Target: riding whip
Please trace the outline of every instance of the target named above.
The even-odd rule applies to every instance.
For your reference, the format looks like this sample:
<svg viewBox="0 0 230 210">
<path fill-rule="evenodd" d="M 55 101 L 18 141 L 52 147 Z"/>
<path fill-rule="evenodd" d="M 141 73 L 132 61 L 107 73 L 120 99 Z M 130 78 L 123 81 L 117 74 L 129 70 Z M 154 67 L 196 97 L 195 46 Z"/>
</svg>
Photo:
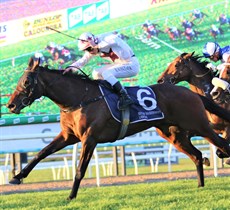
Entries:
<svg viewBox="0 0 230 210">
<path fill-rule="evenodd" d="M 81 40 L 79 41 L 89 42 L 86 40 L 80 39 L 67 34 L 55 29 L 48 26 L 46 26 L 46 29 L 52 30 L 56 32 L 71 38 L 74 39 Z"/>
</svg>

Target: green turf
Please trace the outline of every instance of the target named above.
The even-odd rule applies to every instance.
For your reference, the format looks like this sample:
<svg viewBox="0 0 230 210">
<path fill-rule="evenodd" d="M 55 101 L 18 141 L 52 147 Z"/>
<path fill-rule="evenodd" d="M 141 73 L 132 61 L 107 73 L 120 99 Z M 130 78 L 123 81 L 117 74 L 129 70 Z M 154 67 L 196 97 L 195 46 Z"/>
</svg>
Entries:
<svg viewBox="0 0 230 210">
<path fill-rule="evenodd" d="M 163 43 L 168 44 L 182 52 L 194 52 L 201 55 L 203 46 L 207 41 L 214 40 L 209 34 L 210 25 L 214 23 L 218 25 L 216 18 L 222 13 L 226 13 L 229 8 L 225 8 L 224 1 L 192 0 L 190 1 L 181 1 L 169 5 L 151 9 L 146 11 L 123 17 L 79 28 L 66 32 L 73 36 L 79 36 L 82 32 L 89 31 L 98 34 L 116 30 L 130 37 L 127 42 L 131 45 L 136 55 L 139 59 L 141 65 L 141 69 L 139 75 L 135 77 L 136 81 L 132 82 L 123 82 L 124 85 L 146 85 L 155 84 L 160 73 L 165 70 L 167 65 L 180 54 Z M 48 36 L 22 42 L 4 47 L 0 50 L 5 53 L 0 53 L 0 60 L 5 60 L 5 62 L 1 62 L 1 95 L 12 93 L 22 72 L 27 66 L 28 58 L 36 51 L 43 51 L 48 42 L 53 41 L 59 44 L 63 44 L 69 47 L 75 48 L 77 54 L 82 54 L 77 51 L 77 43 L 64 36 L 58 34 L 54 34 Z M 159 34 L 160 41 L 152 38 L 151 40 L 141 40 L 136 38 L 143 34 L 140 26 L 147 18 L 160 25 L 160 29 L 164 30 L 166 26 L 166 20 L 169 27 L 173 25 L 181 28 L 181 18 L 191 19 L 191 10 L 197 8 L 209 15 L 200 25 L 196 23 L 195 29 L 204 34 L 197 40 L 190 42 L 185 39 L 174 41 L 170 41 L 167 34 Z M 23 110 L 23 114 L 35 115 L 43 113 L 48 114 L 54 114 L 59 112 L 59 108 L 52 102 L 46 98 L 38 102 L 34 102 L 32 106 L 28 107 Z M 218 37 L 217 41 L 223 46 L 229 44 L 230 30 L 227 26 L 222 26 L 226 34 L 222 37 Z M 89 75 L 93 68 L 98 68 L 98 63 L 103 60 L 99 58 L 96 58 L 83 69 Z M 6 107 L 2 105 L 1 110 L 2 113 L 7 113 L 8 111 Z M 11 62 L 12 58 L 15 58 L 15 67 L 12 67 Z M 3 97 L 2 100 L 3 104 L 7 102 L 9 98 Z M 157 50 L 150 46 L 155 45 L 160 46 Z M 58 68 L 58 64 L 53 64 L 52 68 Z M 66 63 L 63 68 L 69 65 L 71 63 Z M 212 6 L 213 12 L 209 10 Z M 2 116 L 7 118 L 7 115 Z"/>
<path fill-rule="evenodd" d="M 220 177 L 216 178 L 206 178 L 206 186 L 203 188 L 197 188 L 197 184 L 196 180 L 192 179 L 187 180 L 185 179 L 180 180 L 163 182 L 138 184 L 133 184 L 118 186 L 97 187 L 87 188 L 80 188 L 77 199 L 70 202 L 66 200 L 66 199 L 70 192 L 70 190 L 53 191 L 18 193 L 7 195 L 1 195 L 0 208 L 5 210 L 10 209 L 35 210 L 39 209 L 52 210 L 60 209 L 89 210 L 186 210 L 228 210 L 229 206 L 230 186 L 229 188 L 230 177 Z"/>
</svg>

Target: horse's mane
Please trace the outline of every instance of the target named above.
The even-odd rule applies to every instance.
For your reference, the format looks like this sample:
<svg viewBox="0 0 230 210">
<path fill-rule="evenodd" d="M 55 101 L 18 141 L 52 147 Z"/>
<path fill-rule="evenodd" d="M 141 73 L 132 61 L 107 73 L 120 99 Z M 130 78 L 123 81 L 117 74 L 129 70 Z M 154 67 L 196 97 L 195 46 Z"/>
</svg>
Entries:
<svg viewBox="0 0 230 210">
<path fill-rule="evenodd" d="M 40 70 L 50 72 L 53 74 L 59 75 L 66 78 L 77 79 L 83 80 L 90 83 L 91 84 L 96 85 L 100 85 L 104 86 L 108 88 L 111 88 L 109 83 L 107 81 L 99 79 L 97 80 L 95 80 L 91 78 L 86 74 L 83 74 L 85 73 L 80 71 L 74 72 L 74 73 L 70 71 L 66 73 L 63 75 L 64 70 L 63 69 L 61 70 L 55 69 L 51 69 L 47 66 L 40 66 Z"/>
<path fill-rule="evenodd" d="M 201 68 L 205 70 L 206 69 L 207 69 L 206 65 L 210 62 L 208 62 L 204 60 L 200 60 L 204 57 L 203 56 L 195 55 L 192 53 L 191 55 L 187 57 L 187 59 L 191 59 L 193 62 L 198 63 L 201 67 Z M 186 55 L 188 55 L 188 53 L 184 53 L 180 55 L 183 57 Z"/>
<path fill-rule="evenodd" d="M 51 72 L 54 74 L 61 75 L 66 77 L 75 79 L 79 79 L 86 80 L 90 82 L 95 82 L 95 80 L 91 79 L 88 75 L 81 73 L 79 72 L 81 71 L 78 71 L 74 73 L 70 71 L 66 73 L 63 75 L 64 71 L 65 70 L 51 69 L 47 66 L 42 67 L 44 66 L 40 67 L 40 69 L 44 71 Z"/>
</svg>

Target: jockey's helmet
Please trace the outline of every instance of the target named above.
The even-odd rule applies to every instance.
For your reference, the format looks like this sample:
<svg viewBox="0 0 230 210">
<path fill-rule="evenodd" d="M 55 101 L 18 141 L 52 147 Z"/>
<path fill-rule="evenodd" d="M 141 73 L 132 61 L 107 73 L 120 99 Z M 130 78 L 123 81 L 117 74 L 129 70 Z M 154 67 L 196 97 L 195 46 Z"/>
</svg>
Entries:
<svg viewBox="0 0 230 210">
<path fill-rule="evenodd" d="M 89 47 L 92 47 L 93 42 L 95 45 L 98 44 L 98 38 L 93 35 L 93 34 L 89 32 L 84 32 L 86 33 L 81 34 L 79 38 L 78 45 L 79 50 L 82 51 Z"/>
<path fill-rule="evenodd" d="M 36 52 L 34 55 L 34 57 L 38 59 L 39 58 L 43 57 L 43 54 L 40 52 Z"/>
<path fill-rule="evenodd" d="M 215 53 L 220 51 L 220 47 L 218 43 L 214 42 L 207 42 L 204 47 L 203 50 L 203 54 L 205 58 L 209 58 L 215 54 Z"/>
<path fill-rule="evenodd" d="M 56 46 L 57 45 L 53 42 L 49 42 L 48 46 L 51 48 L 55 48 Z"/>
</svg>

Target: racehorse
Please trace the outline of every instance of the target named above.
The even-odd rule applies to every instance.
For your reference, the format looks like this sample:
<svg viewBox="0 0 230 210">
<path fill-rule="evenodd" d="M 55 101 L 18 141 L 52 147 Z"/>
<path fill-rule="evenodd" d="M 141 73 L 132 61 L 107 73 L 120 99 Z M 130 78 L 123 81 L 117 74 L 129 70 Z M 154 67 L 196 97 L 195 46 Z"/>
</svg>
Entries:
<svg viewBox="0 0 230 210">
<path fill-rule="evenodd" d="M 221 84 L 222 85 L 216 84 L 216 85 L 211 92 L 212 97 L 215 102 L 219 104 L 225 104 L 226 107 L 229 104 L 230 100 L 230 85 L 229 87 L 230 79 L 230 58 L 229 56 L 227 63 L 222 64 L 223 67 L 221 71 L 220 72 L 219 78 L 222 79 Z M 213 81 L 212 83 L 218 83 Z M 223 82 L 224 80 L 224 85 L 222 84 Z"/>
<path fill-rule="evenodd" d="M 167 27 L 165 30 L 165 32 L 170 36 L 168 37 L 172 40 L 180 39 L 181 37 L 181 35 L 183 32 L 175 27 Z"/>
<path fill-rule="evenodd" d="M 74 49 L 65 47 L 66 46 L 58 45 L 53 46 L 47 45 L 45 49 L 46 50 L 51 54 L 53 61 L 54 61 L 62 65 L 63 64 L 67 62 L 72 61 L 72 62 L 76 60 L 78 56 L 75 52 Z"/>
<path fill-rule="evenodd" d="M 210 35 L 215 39 L 218 37 L 216 36 L 223 36 L 224 35 L 224 31 L 221 27 L 217 27 L 214 25 L 212 25 L 210 30 L 208 31 L 210 31 Z"/>
<path fill-rule="evenodd" d="M 192 28 L 186 28 L 184 32 L 182 33 L 188 41 L 198 40 L 199 35 L 202 35 L 202 33 Z"/>
<path fill-rule="evenodd" d="M 204 18 L 209 16 L 203 12 L 202 12 L 199 10 L 195 9 L 191 15 L 192 17 L 192 22 L 196 20 L 199 20 L 198 24 L 199 22 L 199 24 L 204 21 Z"/>
<path fill-rule="evenodd" d="M 148 38 L 152 38 L 150 37 L 154 36 L 158 37 L 160 33 L 164 33 L 163 31 L 156 28 L 156 26 L 160 26 L 157 24 L 151 24 L 149 27 L 148 24 L 147 25 L 146 23 L 142 25 L 142 28 L 147 37 Z"/>
<path fill-rule="evenodd" d="M 167 83 L 176 84 L 182 81 L 186 81 L 190 84 L 190 89 L 194 92 L 205 96 L 208 98 L 212 98 L 212 95 L 210 93 L 214 87 L 212 83 L 212 80 L 215 75 L 212 70 L 208 69 L 206 66 L 209 62 L 199 60 L 201 57 L 194 55 L 194 51 L 193 53 L 184 53 L 179 56 L 173 60 L 164 72 L 160 75 L 158 79 L 158 83 Z M 223 138 L 229 142 L 230 138 L 230 127 L 229 123 L 215 115 L 208 113 L 208 117 L 211 123 L 213 128 L 218 134 L 222 134 Z M 226 110 L 230 110 L 230 106 L 229 103 L 217 103 Z M 230 164 L 230 158 L 225 161 L 226 164 Z"/>
<path fill-rule="evenodd" d="M 12 113 L 19 114 L 23 108 L 30 105 L 38 98 L 45 96 L 49 98 L 60 107 L 60 119 L 61 131 L 57 137 L 48 145 L 37 154 L 10 182 L 12 184 L 20 184 L 22 179 L 26 177 L 38 163 L 49 155 L 69 145 L 81 142 L 82 146 L 79 162 L 73 184 L 72 190 L 68 198 L 69 200 L 76 198 L 80 183 L 84 176 L 94 150 L 98 143 L 113 142 L 117 140 L 121 127 L 121 123 L 114 119 L 107 105 L 105 96 L 101 91 L 101 87 L 108 89 L 110 87 L 104 87 L 105 82 L 98 80 L 91 80 L 87 75 L 68 73 L 63 75 L 64 70 L 51 70 L 46 66 L 39 66 L 39 62 L 30 59 L 28 66 L 19 80 L 15 90 L 9 100 L 7 106 Z M 206 109 L 215 113 L 230 121 L 230 113 L 219 107 L 216 104 L 204 97 L 194 93 L 185 87 L 180 87 L 169 84 L 156 84 L 148 87 L 156 94 L 156 100 L 151 99 L 148 94 L 140 90 L 134 104 L 131 105 L 130 110 L 136 105 L 144 105 L 148 108 L 156 105 L 156 101 L 160 109 L 164 114 L 165 117 L 151 121 L 143 121 L 129 124 L 125 136 L 129 136 L 147 129 L 151 127 L 156 127 L 160 135 L 175 146 L 178 150 L 184 153 L 193 161 L 196 166 L 199 187 L 204 187 L 204 178 L 202 153 L 192 145 L 190 137 L 196 135 L 205 137 L 211 143 L 218 147 L 223 157 L 230 157 L 230 148 L 226 141 L 223 141 L 212 129 L 209 124 L 205 111 Z"/>
<path fill-rule="evenodd" d="M 221 25 L 219 26 L 224 25 L 226 24 L 230 26 L 230 18 L 225 14 L 221 14 L 217 20 L 220 24 Z"/>
</svg>

